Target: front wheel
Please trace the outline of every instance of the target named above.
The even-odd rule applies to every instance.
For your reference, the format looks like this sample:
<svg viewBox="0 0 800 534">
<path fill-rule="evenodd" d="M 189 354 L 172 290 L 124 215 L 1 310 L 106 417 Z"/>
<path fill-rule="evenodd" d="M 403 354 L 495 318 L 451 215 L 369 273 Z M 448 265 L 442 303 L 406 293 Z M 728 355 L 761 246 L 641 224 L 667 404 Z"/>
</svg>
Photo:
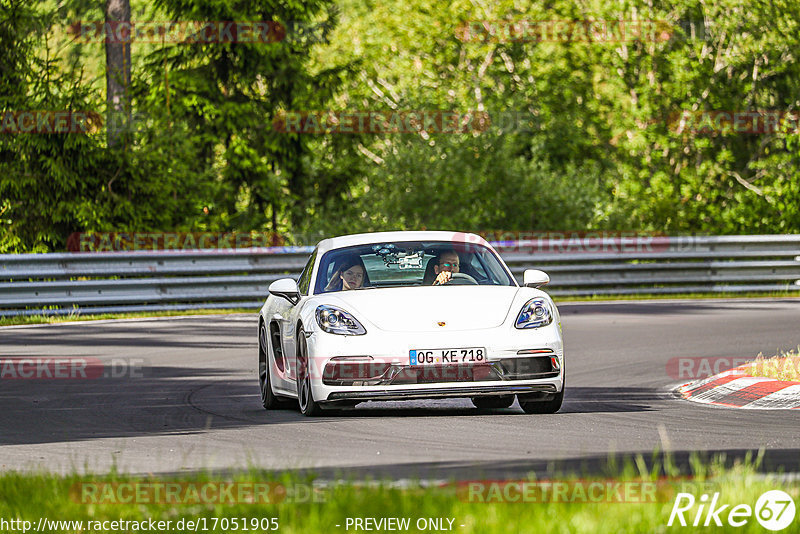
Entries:
<svg viewBox="0 0 800 534">
<path fill-rule="evenodd" d="M 259 330 L 259 360 L 258 364 L 259 374 L 259 381 L 261 393 L 261 399 L 263 407 L 267 410 L 272 410 L 281 407 L 282 401 L 272 392 L 269 370 L 268 340 L 266 326 L 262 324 Z"/>
<path fill-rule="evenodd" d="M 309 361 L 307 345 L 304 330 L 300 328 L 297 335 L 298 342 L 297 355 L 297 378 L 298 400 L 301 413 L 307 416 L 316 416 L 320 414 L 322 410 L 318 402 L 314 402 L 309 369 Z"/>
<path fill-rule="evenodd" d="M 561 408 L 563 401 L 565 386 L 565 381 L 564 381 L 560 392 L 556 393 L 552 399 L 548 400 L 538 400 L 539 394 L 523 395 L 517 395 L 520 405 L 524 412 L 528 414 L 551 414 L 555 413 Z"/>
</svg>

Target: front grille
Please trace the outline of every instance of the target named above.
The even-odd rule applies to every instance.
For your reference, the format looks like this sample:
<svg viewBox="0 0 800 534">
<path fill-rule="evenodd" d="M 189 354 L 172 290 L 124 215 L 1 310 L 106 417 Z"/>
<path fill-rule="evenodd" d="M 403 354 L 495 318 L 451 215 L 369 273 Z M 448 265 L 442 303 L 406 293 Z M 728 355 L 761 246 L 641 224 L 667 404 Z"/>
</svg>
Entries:
<svg viewBox="0 0 800 534">
<path fill-rule="evenodd" d="M 507 358 L 486 363 L 465 365 L 416 366 L 368 362 L 328 362 L 323 373 L 323 381 L 324 385 L 345 386 L 397 385 L 510 380 L 526 380 L 540 378 L 551 378 L 559 376 L 559 371 L 553 368 L 550 356 Z"/>
<path fill-rule="evenodd" d="M 465 382 L 471 382 L 495 380 L 501 379 L 493 366 L 488 364 L 472 365 L 427 366 L 419 367 L 404 366 L 390 384 L 415 384 Z"/>
<path fill-rule="evenodd" d="M 351 385 L 355 381 L 373 380 L 380 379 L 386 375 L 392 364 L 385 363 L 363 362 L 329 362 L 325 367 L 323 373 L 323 383 L 327 385 Z"/>
<path fill-rule="evenodd" d="M 554 376 L 558 376 L 558 371 L 553 368 L 550 356 L 534 356 L 536 357 L 513 358 L 502 359 L 498 361 L 503 370 L 503 373 L 507 379 L 514 380 L 537 378 L 542 378 L 550 375 Z"/>
</svg>

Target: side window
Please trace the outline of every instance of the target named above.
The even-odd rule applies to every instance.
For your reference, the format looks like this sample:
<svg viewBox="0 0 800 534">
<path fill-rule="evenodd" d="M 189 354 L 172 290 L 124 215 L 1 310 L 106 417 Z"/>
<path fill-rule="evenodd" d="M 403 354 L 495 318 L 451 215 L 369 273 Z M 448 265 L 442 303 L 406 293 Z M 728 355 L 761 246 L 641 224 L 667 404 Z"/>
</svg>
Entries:
<svg viewBox="0 0 800 534">
<path fill-rule="evenodd" d="M 304 268 L 298 280 L 298 289 L 302 295 L 307 295 L 308 293 L 313 267 L 317 254 L 317 250 L 315 249 Z"/>
</svg>

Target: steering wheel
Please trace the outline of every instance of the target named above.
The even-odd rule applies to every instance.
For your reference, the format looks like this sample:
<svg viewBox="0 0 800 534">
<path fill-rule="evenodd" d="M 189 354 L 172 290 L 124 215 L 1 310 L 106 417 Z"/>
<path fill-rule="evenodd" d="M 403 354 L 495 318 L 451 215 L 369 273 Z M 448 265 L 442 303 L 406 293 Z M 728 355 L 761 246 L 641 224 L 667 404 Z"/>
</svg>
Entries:
<svg viewBox="0 0 800 534">
<path fill-rule="evenodd" d="M 451 279 L 445 285 L 478 285 L 478 282 L 471 276 L 467 274 L 463 273 L 451 273 Z"/>
</svg>

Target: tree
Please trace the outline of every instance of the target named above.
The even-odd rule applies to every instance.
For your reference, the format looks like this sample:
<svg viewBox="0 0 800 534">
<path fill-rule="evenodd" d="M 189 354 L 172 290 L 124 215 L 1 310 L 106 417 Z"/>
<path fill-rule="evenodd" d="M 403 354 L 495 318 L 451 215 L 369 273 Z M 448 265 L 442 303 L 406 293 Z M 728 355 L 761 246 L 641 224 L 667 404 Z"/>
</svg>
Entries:
<svg viewBox="0 0 800 534">
<path fill-rule="evenodd" d="M 107 108 L 107 126 L 108 146 L 113 147 L 118 143 L 120 132 L 118 128 L 120 118 L 126 118 L 124 124 L 128 124 L 131 111 L 128 92 L 131 80 L 131 9 L 129 0 L 106 0 L 105 20 L 106 36 L 105 42 L 106 54 Z"/>
<path fill-rule="evenodd" d="M 320 109 L 334 96 L 348 67 L 337 66 L 311 71 L 311 52 L 336 22 L 336 12 L 328 0 L 297 3 L 250 1 L 235 3 L 207 0 L 189 4 L 178 0 L 162 0 L 158 5 L 169 17 L 176 20 L 251 22 L 270 22 L 276 33 L 267 41 L 236 39 L 208 43 L 196 42 L 161 48 L 149 56 L 150 79 L 137 88 L 137 97 L 142 108 L 164 110 L 168 98 L 171 121 L 188 125 L 193 132 L 196 170 L 214 169 L 211 196 L 204 200 L 209 209 L 208 225 L 224 229 L 259 229 L 284 230 L 303 221 L 318 200 L 345 188 L 350 178 L 345 170 L 337 165 L 318 164 L 323 160 L 350 148 L 336 143 L 320 143 L 313 137 L 277 132 L 272 126 L 284 111 Z M 166 69 L 169 73 L 169 87 L 148 83 L 163 76 Z"/>
</svg>

